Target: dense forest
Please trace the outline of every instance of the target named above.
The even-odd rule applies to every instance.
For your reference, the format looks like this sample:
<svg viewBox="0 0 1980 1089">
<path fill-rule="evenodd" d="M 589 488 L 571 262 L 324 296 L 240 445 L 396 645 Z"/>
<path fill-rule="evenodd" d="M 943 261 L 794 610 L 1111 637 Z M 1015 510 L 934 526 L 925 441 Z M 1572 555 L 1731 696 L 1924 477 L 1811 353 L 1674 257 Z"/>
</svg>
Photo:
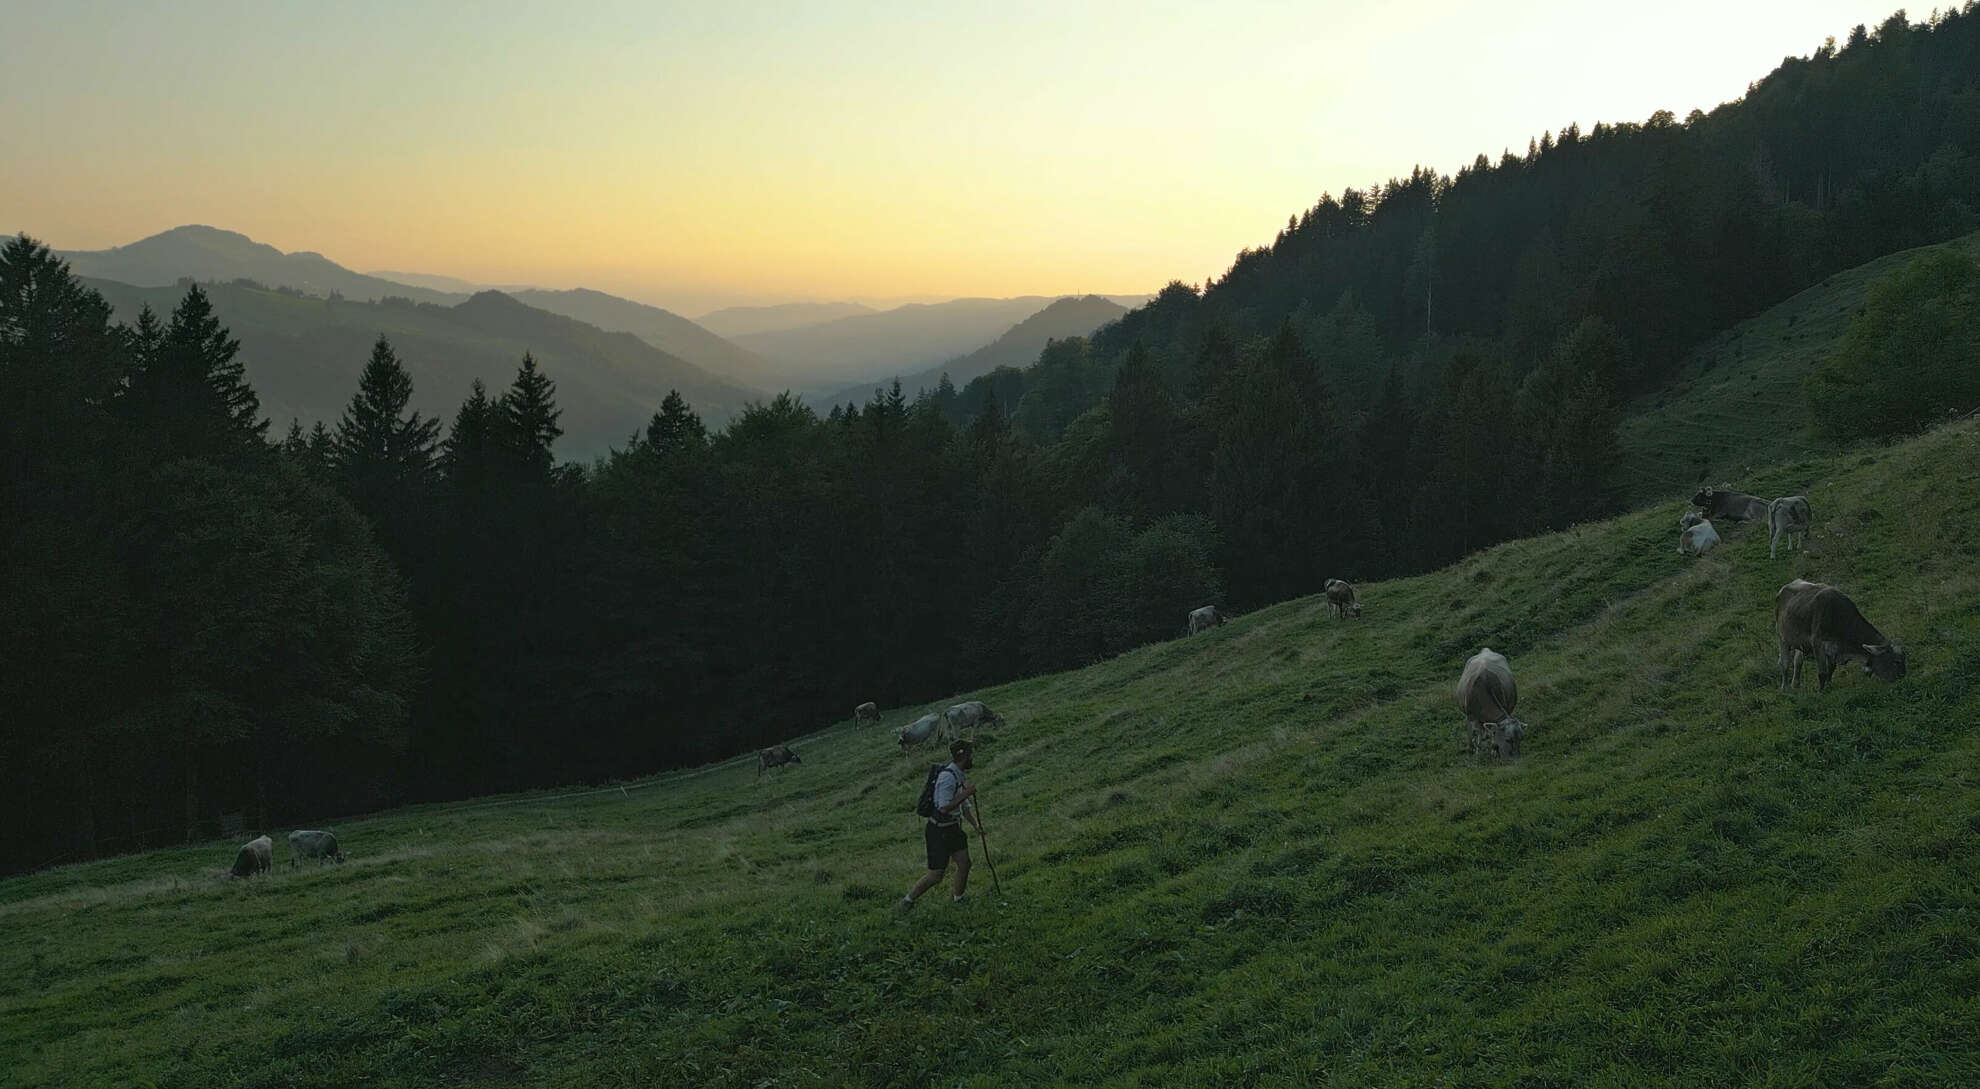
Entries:
<svg viewBox="0 0 1980 1089">
<path fill-rule="evenodd" d="M 1688 346 L 1843 267 L 1980 226 L 1980 18 L 1972 6 L 1911 26 L 1902 14 L 1784 66 L 1714 113 L 1544 134 L 1524 154 L 1326 198 L 1201 289 L 1179 283 L 1092 337 L 1053 341 L 1030 367 L 816 413 L 788 395 L 753 406 L 712 435 L 678 394 L 624 445 L 590 465 L 559 464 L 555 379 L 525 356 L 506 391 L 474 390 L 449 421 L 420 418 L 394 347 L 381 337 L 338 425 L 271 436 L 230 335 L 196 285 L 171 312 L 122 324 L 49 250 L 22 236 L 0 251 L 0 704 L 0 765 L 9 769 L 0 872 L 213 833 L 234 813 L 249 827 L 280 828 L 400 802 L 621 777 L 732 754 L 814 729 L 868 698 L 890 707 L 1083 662 L 1181 632 L 1187 609 L 1212 601 L 1240 611 L 1314 590 L 1327 577 L 1370 579 L 1432 568 L 1488 543 L 1610 514 L 1620 405 L 1663 384 Z M 1973 299 L 1972 270 L 1945 266 L 1887 291 L 1811 400 L 1828 429 L 1852 382 L 1883 373 L 1873 326 L 1906 328 L 1905 299 Z M 1886 429 L 1930 418 L 1879 408 Z M 1952 321 L 1932 344 L 1970 338 Z"/>
</svg>

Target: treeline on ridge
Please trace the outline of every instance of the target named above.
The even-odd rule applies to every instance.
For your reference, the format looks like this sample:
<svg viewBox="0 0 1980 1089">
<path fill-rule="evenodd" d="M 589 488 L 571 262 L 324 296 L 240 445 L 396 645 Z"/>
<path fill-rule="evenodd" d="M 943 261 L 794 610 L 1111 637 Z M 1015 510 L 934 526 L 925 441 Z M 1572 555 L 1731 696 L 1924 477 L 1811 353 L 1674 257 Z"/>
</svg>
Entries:
<svg viewBox="0 0 1980 1089">
<path fill-rule="evenodd" d="M 42 246 L 20 237 L 0 253 L 0 449 L 7 626 L 0 759 L 9 769 L 4 869 L 214 833 L 223 812 L 269 828 L 409 801 L 622 777 L 733 754 L 818 728 L 867 698 L 898 707 L 1180 634 L 1187 609 L 1213 601 L 1237 611 L 1313 591 L 1327 578 L 1373 579 L 1436 567 L 1483 545 L 1611 513 L 1619 404 L 1662 383 L 1687 346 L 1843 266 L 1980 226 L 1980 22 L 1969 7 L 1914 28 L 1898 17 L 1781 69 L 1714 114 L 1572 131 L 1447 179 L 1426 173 L 1320 203 L 1201 291 L 1179 284 L 1094 336 L 1051 343 L 1034 365 L 907 397 L 899 390 L 819 416 L 788 395 L 750 408 L 712 435 L 677 394 L 621 447 L 589 466 L 556 464 L 556 388 L 528 357 L 501 394 L 476 388 L 444 428 L 407 410 L 412 384 L 382 338 L 341 421 L 270 442 L 229 336 L 196 286 L 165 321 L 147 312 L 126 328 Z"/>
</svg>

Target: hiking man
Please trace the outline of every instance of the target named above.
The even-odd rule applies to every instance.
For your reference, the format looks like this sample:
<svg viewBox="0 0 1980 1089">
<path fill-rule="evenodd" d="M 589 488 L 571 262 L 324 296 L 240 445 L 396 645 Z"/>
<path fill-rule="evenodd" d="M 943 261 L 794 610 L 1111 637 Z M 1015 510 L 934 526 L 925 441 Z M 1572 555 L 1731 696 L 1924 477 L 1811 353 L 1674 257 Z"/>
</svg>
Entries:
<svg viewBox="0 0 1980 1089">
<path fill-rule="evenodd" d="M 968 740 L 957 740 L 950 745 L 952 761 L 936 775 L 933 791 L 933 815 L 925 820 L 925 835 L 927 871 L 898 903 L 898 909 L 905 911 L 925 892 L 940 883 L 952 860 L 956 866 L 951 902 L 960 902 L 963 898 L 971 866 L 967 837 L 961 823 L 964 808 L 977 790 L 964 782 L 964 773 L 973 766 L 973 748 Z"/>
</svg>

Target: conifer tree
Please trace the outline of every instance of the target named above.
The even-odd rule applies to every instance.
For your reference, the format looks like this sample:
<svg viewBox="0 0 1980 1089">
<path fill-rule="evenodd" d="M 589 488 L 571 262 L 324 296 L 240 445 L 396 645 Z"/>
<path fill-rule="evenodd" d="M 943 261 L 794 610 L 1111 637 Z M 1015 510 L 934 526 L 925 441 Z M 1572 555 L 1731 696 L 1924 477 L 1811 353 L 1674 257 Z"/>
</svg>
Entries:
<svg viewBox="0 0 1980 1089">
<path fill-rule="evenodd" d="M 268 422 L 260 418 L 258 398 L 246 380 L 244 364 L 237 358 L 241 345 L 219 321 L 205 292 L 193 284 L 162 331 L 141 314 L 132 340 L 138 356 L 125 399 L 130 412 L 164 456 L 194 457 L 234 464 L 258 459 Z"/>
<path fill-rule="evenodd" d="M 449 481 L 459 490 L 476 490 L 485 484 L 490 473 L 490 463 L 498 447 L 500 419 L 498 407 L 489 400 L 482 382 L 476 378 L 472 383 L 470 395 L 457 411 L 448 436 L 442 447 L 442 463 Z"/>
<path fill-rule="evenodd" d="M 555 404 L 555 384 L 538 369 L 532 355 L 526 353 L 511 387 L 503 396 L 499 405 L 503 434 L 512 455 L 525 470 L 534 475 L 547 478 L 554 464 L 552 445 L 563 432 L 557 421 L 562 413 Z"/>
<path fill-rule="evenodd" d="M 670 390 L 659 411 L 652 416 L 645 433 L 645 443 L 648 450 L 665 460 L 684 458 L 705 452 L 708 440 L 705 426 L 677 390 Z M 835 405 L 835 423 L 839 409 Z"/>
<path fill-rule="evenodd" d="M 438 440 L 439 420 L 422 420 L 418 411 L 407 413 L 413 387 L 411 380 L 385 337 L 379 338 L 360 378 L 359 388 L 339 422 L 333 441 L 336 463 L 350 493 L 359 498 L 363 510 L 365 497 L 380 496 L 395 489 L 424 483 L 432 470 Z"/>
<path fill-rule="evenodd" d="M 337 485 L 379 532 L 387 552 L 406 569 L 416 542 L 431 539 L 422 523 L 434 481 L 439 420 L 422 420 L 418 412 L 407 410 L 413 389 L 411 380 L 385 338 L 380 337 L 360 378 L 359 389 L 344 412 L 331 443 L 331 460 Z"/>
</svg>

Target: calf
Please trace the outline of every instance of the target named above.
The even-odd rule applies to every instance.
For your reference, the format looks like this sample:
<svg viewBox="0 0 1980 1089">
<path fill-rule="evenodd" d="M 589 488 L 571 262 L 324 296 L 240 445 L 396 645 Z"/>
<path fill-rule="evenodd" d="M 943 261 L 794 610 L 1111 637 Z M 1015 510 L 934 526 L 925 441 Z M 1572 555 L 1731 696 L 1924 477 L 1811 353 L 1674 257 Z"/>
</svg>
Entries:
<svg viewBox="0 0 1980 1089">
<path fill-rule="evenodd" d="M 759 761 L 758 780 L 765 768 L 772 768 L 795 763 L 801 763 L 799 756 L 785 745 L 779 744 L 759 750 Z"/>
<path fill-rule="evenodd" d="M 1355 589 L 1351 584 L 1344 580 L 1330 578 L 1325 583 L 1323 588 L 1328 604 L 1330 615 L 1336 619 L 1350 615 L 1357 618 L 1362 614 Z"/>
<path fill-rule="evenodd" d="M 1703 554 L 1720 543 L 1720 538 L 1711 522 L 1702 519 L 1682 530 L 1677 550 L 1680 554 L 1697 556 Z"/>
<path fill-rule="evenodd" d="M 1768 502 L 1755 496 L 1733 491 L 1716 489 L 1708 486 L 1695 493 L 1691 501 L 1693 505 L 1703 508 L 1707 518 L 1739 522 L 1764 520 L 1768 515 Z"/>
<path fill-rule="evenodd" d="M 291 864 L 294 869 L 302 859 L 314 859 L 320 864 L 325 861 L 345 862 L 346 858 L 332 832 L 324 830 L 295 830 L 288 834 L 287 838 L 292 850 Z"/>
<path fill-rule="evenodd" d="M 263 835 L 241 846 L 230 872 L 231 876 L 244 878 L 257 874 L 264 874 L 272 871 L 272 841 L 269 836 Z"/>
<path fill-rule="evenodd" d="M 1473 755 L 1487 754 L 1517 758 L 1527 724 L 1513 715 L 1517 700 L 1517 691 L 1507 660 L 1487 646 L 1466 662 L 1456 688 L 1457 702 L 1465 716 L 1464 739 L 1468 752 Z"/>
<path fill-rule="evenodd" d="M 1901 679 L 1906 673 L 1906 653 L 1902 645 L 1889 640 L 1863 617 L 1851 599 L 1833 586 L 1796 579 L 1782 586 L 1775 599 L 1775 616 L 1782 692 L 1796 686 L 1804 657 L 1813 656 L 1818 666 L 1818 691 L 1825 691 L 1838 664 L 1853 660 L 1862 662 L 1864 671 L 1886 682 Z"/>
<path fill-rule="evenodd" d="M 1813 520 L 1810 505 L 1805 496 L 1790 496 L 1773 500 L 1769 505 L 1768 516 L 1770 532 L 1770 559 L 1775 557 L 1778 544 L 1785 537 L 1790 548 L 1801 548 Z"/>
<path fill-rule="evenodd" d="M 935 736 L 944 726 L 946 720 L 944 716 L 936 714 L 928 714 L 897 730 L 897 740 L 904 756 L 910 747 L 919 746 Z"/>
</svg>

